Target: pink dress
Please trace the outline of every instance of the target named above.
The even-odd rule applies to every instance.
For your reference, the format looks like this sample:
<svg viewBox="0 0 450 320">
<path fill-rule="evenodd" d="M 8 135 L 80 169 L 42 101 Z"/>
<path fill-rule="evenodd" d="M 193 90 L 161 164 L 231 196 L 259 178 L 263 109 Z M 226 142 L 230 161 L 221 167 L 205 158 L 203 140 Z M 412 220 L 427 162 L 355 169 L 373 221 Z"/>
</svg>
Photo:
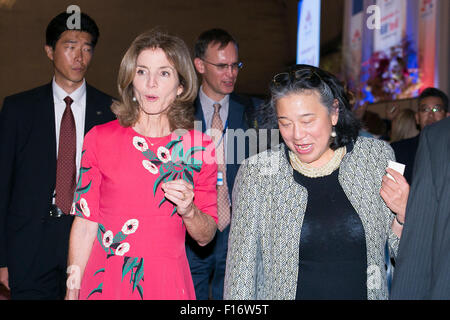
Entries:
<svg viewBox="0 0 450 320">
<path fill-rule="evenodd" d="M 185 237 L 186 229 L 173 204 L 165 198 L 160 185 L 165 181 L 183 179 L 194 185 L 195 194 L 194 203 L 203 212 L 211 216 L 217 222 L 216 182 L 217 174 L 214 146 L 209 137 L 197 131 L 185 131 L 181 136 L 174 134 L 159 138 L 150 138 L 140 135 L 130 127 L 124 129 L 117 120 L 93 128 L 85 137 L 80 173 L 71 213 L 98 223 L 98 232 L 81 282 L 80 299 L 195 299 L 195 293 L 185 250 Z"/>
</svg>

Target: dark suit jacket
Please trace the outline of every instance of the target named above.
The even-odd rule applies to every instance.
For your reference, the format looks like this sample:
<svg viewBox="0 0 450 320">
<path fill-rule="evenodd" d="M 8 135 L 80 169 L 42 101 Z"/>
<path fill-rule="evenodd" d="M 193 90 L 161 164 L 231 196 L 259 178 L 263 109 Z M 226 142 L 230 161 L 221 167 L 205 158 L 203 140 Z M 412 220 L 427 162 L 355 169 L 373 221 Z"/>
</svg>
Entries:
<svg viewBox="0 0 450 320">
<path fill-rule="evenodd" d="M 232 191 L 235 179 L 241 163 L 251 154 L 256 153 L 257 142 L 255 142 L 257 137 L 249 137 L 249 135 L 243 139 L 235 136 L 233 138 L 233 130 L 242 129 L 245 133 L 249 127 L 253 127 L 255 124 L 254 111 L 257 107 L 256 104 L 260 101 L 233 93 L 231 93 L 229 103 L 228 123 L 227 146 L 227 157 L 226 174 L 228 191 L 231 199 Z M 206 132 L 206 125 L 200 101 L 198 96 L 194 103 L 195 107 L 195 114 L 196 120 L 202 120 L 202 131 Z M 250 141 L 254 141 L 254 143 L 250 145 Z M 252 134 L 248 132 L 247 134 Z"/>
<path fill-rule="evenodd" d="M 396 268 L 394 274 L 391 299 L 450 299 L 450 117 L 425 127 L 420 136 L 420 140 L 415 162 L 413 180 L 408 200 L 406 212 L 406 218 L 399 247 L 399 252 L 396 262 Z"/>
<path fill-rule="evenodd" d="M 6 97 L 0 115 L 0 166 L 1 170 L 0 179 L 0 266 L 6 266 L 15 272 L 10 273 L 10 286 L 14 286 L 24 278 L 39 250 L 38 245 L 43 233 L 43 225 L 48 215 L 56 180 L 56 141 L 54 108 L 52 83 L 21 93 Z M 86 104 L 85 133 L 89 131 L 94 125 L 113 120 L 114 116 L 110 109 L 113 98 L 86 84 Z"/>
<path fill-rule="evenodd" d="M 391 145 L 395 153 L 396 161 L 400 163 L 405 164 L 405 169 L 404 176 L 407 181 L 411 185 L 412 181 L 415 156 L 417 151 L 419 140 L 419 135 L 415 136 L 415 137 L 394 142 Z"/>
</svg>

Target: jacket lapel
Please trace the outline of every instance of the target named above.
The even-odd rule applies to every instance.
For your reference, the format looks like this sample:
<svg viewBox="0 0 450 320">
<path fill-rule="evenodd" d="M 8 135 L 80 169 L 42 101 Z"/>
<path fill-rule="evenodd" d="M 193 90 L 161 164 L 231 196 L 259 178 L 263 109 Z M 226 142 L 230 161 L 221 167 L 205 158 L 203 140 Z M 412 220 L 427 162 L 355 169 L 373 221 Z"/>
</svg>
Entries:
<svg viewBox="0 0 450 320">
<path fill-rule="evenodd" d="M 233 129 L 242 129 L 245 131 L 247 128 L 246 122 L 244 121 L 245 115 L 245 106 L 240 103 L 235 99 L 233 93 L 232 95 L 231 93 L 229 102 L 228 121 L 228 128 Z"/>
<path fill-rule="evenodd" d="M 95 91 L 93 87 L 86 83 L 86 107 L 85 126 L 84 135 L 96 125 L 107 121 L 105 117 L 104 110 L 98 106 L 104 105 L 104 101 L 101 101 L 98 95 Z"/>
<path fill-rule="evenodd" d="M 197 95 L 197 97 L 194 102 L 195 112 L 194 116 L 196 121 L 201 121 L 201 128 L 199 128 L 196 126 L 195 125 L 195 129 L 204 133 L 205 133 L 206 129 L 206 123 L 203 112 L 199 97 Z"/>
<path fill-rule="evenodd" d="M 56 179 L 56 161 L 57 157 L 56 144 L 55 111 L 53 96 L 52 82 L 44 86 L 34 102 L 39 107 L 34 109 L 35 111 L 33 122 L 37 124 L 33 127 L 38 129 L 41 132 L 34 132 L 38 135 L 43 134 L 40 139 L 42 143 L 39 148 L 40 152 L 47 154 L 47 163 L 49 175 L 49 181 L 53 183 Z"/>
<path fill-rule="evenodd" d="M 274 261 L 271 272 L 274 276 L 273 282 L 277 289 L 271 292 L 276 295 L 269 297 L 269 299 L 295 299 L 297 285 L 299 266 L 299 248 L 301 231 L 307 200 L 307 193 L 306 189 L 295 181 L 293 175 L 293 170 L 289 163 L 285 153 L 285 145 L 282 143 L 276 160 L 278 164 L 272 162 L 271 166 L 278 166 L 276 177 L 277 181 L 279 179 L 280 190 L 272 190 L 273 197 L 271 215 L 270 221 L 274 224 L 269 227 L 273 233 L 271 237 L 273 249 L 273 256 Z"/>
</svg>

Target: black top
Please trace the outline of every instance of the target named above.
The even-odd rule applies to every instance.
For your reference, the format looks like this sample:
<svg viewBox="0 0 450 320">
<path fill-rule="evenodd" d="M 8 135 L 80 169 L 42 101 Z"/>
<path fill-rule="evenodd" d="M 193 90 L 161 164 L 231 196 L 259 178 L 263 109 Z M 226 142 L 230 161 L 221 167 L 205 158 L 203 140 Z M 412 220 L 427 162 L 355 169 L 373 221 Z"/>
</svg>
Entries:
<svg viewBox="0 0 450 320">
<path fill-rule="evenodd" d="M 367 300 L 367 253 L 364 229 L 361 220 L 345 194 L 338 180 L 339 169 L 336 169 L 333 173 L 325 177 L 311 178 L 306 177 L 294 170 L 294 180 L 308 190 L 308 201 L 301 232 L 299 254 L 299 270 L 297 286 L 296 299 L 318 300 L 323 299 L 352 299 Z"/>
<path fill-rule="evenodd" d="M 419 135 L 415 136 L 415 137 L 394 142 L 391 145 L 395 153 L 396 161 L 400 163 L 405 164 L 405 168 L 404 177 L 411 186 L 413 175 L 413 170 L 416 152 L 417 152 L 419 140 Z"/>
</svg>

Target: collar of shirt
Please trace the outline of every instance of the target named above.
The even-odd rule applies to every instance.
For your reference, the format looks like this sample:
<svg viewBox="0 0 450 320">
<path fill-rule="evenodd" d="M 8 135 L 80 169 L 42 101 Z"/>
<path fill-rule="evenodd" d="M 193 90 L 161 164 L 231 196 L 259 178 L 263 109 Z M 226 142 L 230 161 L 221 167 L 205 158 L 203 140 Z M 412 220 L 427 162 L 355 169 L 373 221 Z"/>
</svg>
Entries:
<svg viewBox="0 0 450 320">
<path fill-rule="evenodd" d="M 52 84 L 53 92 L 53 96 L 55 105 L 56 104 L 63 103 L 65 106 L 64 98 L 68 96 L 70 96 L 74 102 L 74 106 L 82 104 L 80 102 L 85 100 L 86 90 L 86 83 L 84 78 L 83 81 L 82 85 L 70 94 L 66 93 L 64 89 L 62 89 L 56 82 L 54 77 L 53 80 Z"/>
<path fill-rule="evenodd" d="M 221 101 L 216 101 L 207 96 L 204 92 L 201 85 L 199 92 L 199 97 L 203 112 L 206 124 L 207 129 L 211 128 L 213 113 L 214 115 L 214 104 L 218 102 L 221 106 L 219 113 L 221 119 L 224 126 L 226 121 L 228 117 L 229 105 L 229 95 L 226 95 Z"/>
</svg>

